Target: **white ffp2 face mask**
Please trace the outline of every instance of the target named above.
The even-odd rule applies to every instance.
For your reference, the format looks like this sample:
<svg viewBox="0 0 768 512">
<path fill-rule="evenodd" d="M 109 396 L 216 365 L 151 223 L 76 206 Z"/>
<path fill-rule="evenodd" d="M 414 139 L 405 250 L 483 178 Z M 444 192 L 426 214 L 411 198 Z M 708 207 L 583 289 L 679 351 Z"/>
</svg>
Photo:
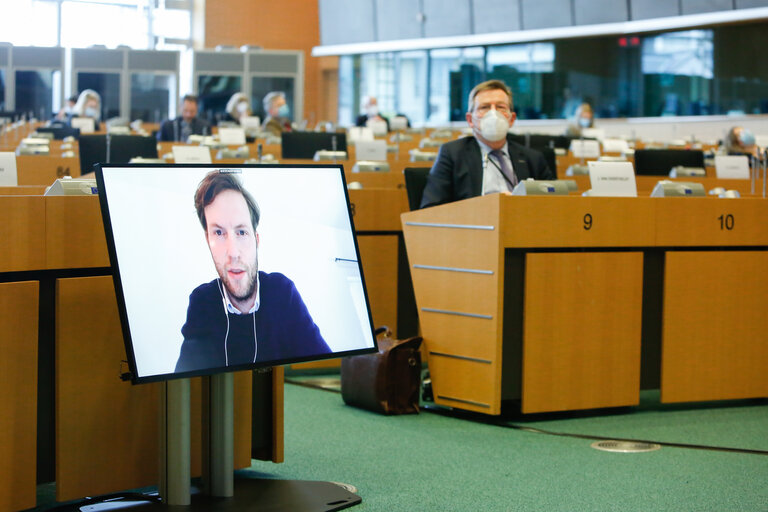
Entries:
<svg viewBox="0 0 768 512">
<path fill-rule="evenodd" d="M 510 125 L 508 119 L 493 109 L 485 114 L 480 120 L 479 127 L 481 136 L 489 141 L 494 142 L 504 139 L 506 136 Z"/>
</svg>

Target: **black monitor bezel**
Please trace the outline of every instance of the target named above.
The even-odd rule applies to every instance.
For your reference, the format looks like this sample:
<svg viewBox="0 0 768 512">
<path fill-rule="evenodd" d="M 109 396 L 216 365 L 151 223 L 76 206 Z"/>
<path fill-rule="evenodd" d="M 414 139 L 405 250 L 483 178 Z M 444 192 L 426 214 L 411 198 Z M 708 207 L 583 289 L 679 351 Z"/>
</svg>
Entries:
<svg viewBox="0 0 768 512">
<path fill-rule="evenodd" d="M 281 135 L 281 154 L 283 159 L 313 159 L 317 150 L 332 150 L 332 147 L 314 147 L 298 156 L 293 152 L 298 146 L 302 146 L 299 142 L 307 142 L 314 138 L 318 140 L 326 140 L 331 141 L 333 137 L 337 137 L 337 150 L 346 152 L 348 147 L 348 142 L 345 132 L 321 132 L 299 131 L 293 131 L 291 132 L 286 132 Z M 292 142 L 290 138 L 296 138 Z"/>
<path fill-rule="evenodd" d="M 296 363 L 334 359 L 342 357 L 372 353 L 378 351 L 378 342 L 374 332 L 374 327 L 359 247 L 344 169 L 341 164 L 234 164 L 228 165 L 206 164 L 108 164 L 96 163 L 94 167 L 97 184 L 100 207 L 112 273 L 122 333 L 130 375 L 123 377 L 135 384 L 139 384 L 172 380 L 263 368 Z M 339 170 L 346 200 L 348 217 L 353 234 L 354 246 L 364 294 L 373 343 L 372 347 L 318 355 L 203 369 L 185 372 L 176 372 L 140 377 L 138 373 L 123 289 L 109 209 L 109 199 L 105 186 L 103 172 L 103 168 L 183 168 L 220 169 L 281 168 L 289 169 L 304 168 L 331 168 Z"/>
</svg>

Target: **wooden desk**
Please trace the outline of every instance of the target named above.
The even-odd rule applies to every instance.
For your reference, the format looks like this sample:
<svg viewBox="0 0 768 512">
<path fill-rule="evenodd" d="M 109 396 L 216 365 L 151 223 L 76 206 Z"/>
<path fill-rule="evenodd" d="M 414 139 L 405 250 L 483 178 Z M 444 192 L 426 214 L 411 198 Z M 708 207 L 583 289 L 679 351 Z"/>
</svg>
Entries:
<svg viewBox="0 0 768 512">
<path fill-rule="evenodd" d="M 0 417 L 10 420 L 0 420 L 0 446 L 4 446 L 0 463 L 0 481 L 13 486 L 11 511 L 35 506 L 35 473 L 40 483 L 56 479 L 56 497 L 60 501 L 157 484 L 158 384 L 133 386 L 119 379 L 125 353 L 97 197 L 46 197 L 17 195 L 0 197 L 0 208 L 12 214 L 0 227 L 0 237 L 14 241 L 13 250 L 0 252 L 0 303 L 13 305 L 0 307 L 0 340 L 13 343 L 3 351 L 12 355 L 22 347 L 25 354 L 11 372 L 0 366 L 0 379 L 11 378 L 14 383 L 0 399 Z M 250 467 L 252 457 L 282 462 L 282 368 L 277 368 L 271 374 L 267 392 L 258 389 L 266 403 L 266 413 L 259 417 L 270 426 L 262 427 L 251 423 L 252 395 L 251 372 L 239 372 L 235 379 L 235 468 Z M 192 474 L 200 474 L 200 378 L 192 380 Z M 257 429 L 267 437 L 267 446 L 252 444 Z M 18 373 L 33 364 L 35 370 L 22 377 Z M 0 492 L 0 507 L 8 492 Z"/>
<path fill-rule="evenodd" d="M 436 403 L 491 414 L 500 414 L 502 400 L 520 400 L 523 413 L 624 406 L 638 404 L 642 361 L 649 375 L 659 372 L 663 401 L 698 400 L 768 396 L 768 373 L 757 371 L 768 363 L 768 331 L 763 312 L 768 283 L 761 277 L 747 284 L 748 276 L 765 268 L 768 240 L 768 201 L 753 199 L 727 201 L 713 198 L 629 198 L 519 197 L 492 195 L 403 214 L 403 228 Z M 736 284 L 724 283 L 725 299 L 713 300 L 708 268 L 726 268 L 736 276 Z M 734 307 L 706 307 L 711 302 L 733 301 Z M 648 300 L 654 289 L 661 290 L 658 300 Z M 695 359 L 686 355 L 691 351 L 707 354 Z M 659 355 L 647 354 L 645 348 L 663 350 Z M 695 247 L 701 254 L 677 251 Z M 664 311 L 655 311 L 663 299 Z M 744 337 L 729 336 L 730 329 Z M 689 310 L 690 297 L 698 298 Z M 702 327 L 714 323 L 718 329 Z"/>
</svg>

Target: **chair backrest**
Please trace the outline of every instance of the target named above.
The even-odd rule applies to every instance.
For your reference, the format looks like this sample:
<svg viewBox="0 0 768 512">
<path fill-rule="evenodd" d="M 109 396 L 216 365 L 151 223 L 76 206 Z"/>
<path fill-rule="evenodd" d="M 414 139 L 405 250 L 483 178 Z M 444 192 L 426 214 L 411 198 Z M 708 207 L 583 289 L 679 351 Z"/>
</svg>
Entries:
<svg viewBox="0 0 768 512">
<path fill-rule="evenodd" d="M 428 167 L 408 167 L 403 170 L 406 189 L 409 205 L 411 211 L 419 209 L 430 168 Z"/>
<path fill-rule="evenodd" d="M 548 148 L 536 148 L 543 155 L 546 162 L 549 168 L 556 177 L 557 171 L 556 154 L 554 149 L 546 147 Z"/>
<path fill-rule="evenodd" d="M 634 154 L 636 175 L 662 175 L 667 176 L 672 168 L 678 166 L 704 168 L 704 160 L 703 151 L 699 150 L 671 149 L 637 149 Z"/>
</svg>

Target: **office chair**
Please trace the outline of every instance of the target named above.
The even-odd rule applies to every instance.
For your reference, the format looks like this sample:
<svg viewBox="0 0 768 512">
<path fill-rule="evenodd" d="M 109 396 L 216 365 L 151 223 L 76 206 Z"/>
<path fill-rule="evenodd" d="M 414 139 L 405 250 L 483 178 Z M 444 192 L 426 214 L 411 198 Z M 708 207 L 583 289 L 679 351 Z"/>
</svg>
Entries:
<svg viewBox="0 0 768 512">
<path fill-rule="evenodd" d="M 641 150 L 636 150 L 634 155 L 635 163 L 635 175 L 668 176 L 671 169 L 677 166 L 704 168 L 704 158 L 703 151 L 699 150 L 654 149 L 645 149 Z"/>
<path fill-rule="evenodd" d="M 403 170 L 407 195 L 410 209 L 412 211 L 419 209 L 430 168 L 426 167 L 410 167 Z"/>
</svg>

